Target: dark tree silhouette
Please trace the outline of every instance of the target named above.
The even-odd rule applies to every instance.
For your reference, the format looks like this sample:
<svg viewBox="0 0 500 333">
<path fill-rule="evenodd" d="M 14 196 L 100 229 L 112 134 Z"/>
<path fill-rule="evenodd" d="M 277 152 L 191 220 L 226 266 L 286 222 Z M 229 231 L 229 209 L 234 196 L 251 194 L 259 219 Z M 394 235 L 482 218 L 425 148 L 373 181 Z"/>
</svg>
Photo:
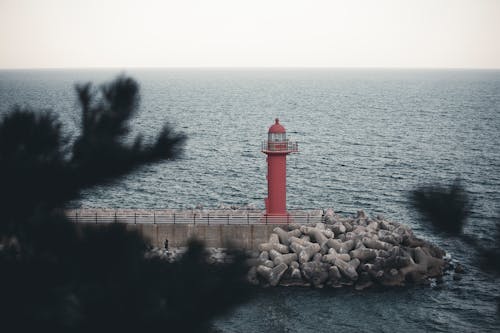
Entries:
<svg viewBox="0 0 500 333">
<path fill-rule="evenodd" d="M 136 111 L 139 103 L 138 84 L 128 77 L 119 77 L 112 82 L 95 90 L 90 83 L 76 88 L 82 113 L 80 134 L 72 144 L 62 133 L 62 125 L 53 113 L 17 108 L 0 118 L 0 325 L 4 332 L 63 331 L 67 332 L 112 331 L 132 332 L 162 329 L 166 331 L 183 332 L 205 331 L 209 329 L 211 319 L 226 312 L 249 297 L 250 289 L 245 280 L 247 269 L 243 253 L 232 250 L 228 254 L 232 261 L 226 264 L 209 265 L 202 244 L 192 241 L 187 252 L 178 262 L 168 263 L 158 258 L 145 258 L 147 244 L 137 232 L 127 231 L 124 225 L 85 226 L 70 223 L 60 210 L 70 200 L 77 198 L 82 189 L 114 180 L 142 165 L 177 157 L 181 153 L 185 135 L 175 133 L 167 124 L 153 143 L 145 144 L 139 135 L 130 145 L 125 143 L 124 137 L 130 133 L 129 121 Z"/>
<path fill-rule="evenodd" d="M 485 270 L 500 274 L 500 224 L 498 221 L 491 227 L 494 232 L 494 245 L 491 247 L 484 246 L 478 238 L 473 235 L 464 234 L 464 229 L 470 210 L 472 206 L 471 201 L 461 181 L 457 180 L 449 186 L 437 185 L 431 185 L 419 187 L 410 193 L 410 203 L 422 216 L 424 221 L 428 221 L 438 231 L 443 232 L 450 236 L 457 237 L 462 241 L 472 246 L 477 251 L 482 268 Z"/>
<path fill-rule="evenodd" d="M 439 230 L 455 235 L 461 234 L 467 219 L 470 208 L 470 200 L 459 180 L 456 180 L 451 186 L 433 185 L 419 187 L 411 193 L 411 201 L 414 207 L 422 214 L 425 219 L 429 221 Z"/>
</svg>

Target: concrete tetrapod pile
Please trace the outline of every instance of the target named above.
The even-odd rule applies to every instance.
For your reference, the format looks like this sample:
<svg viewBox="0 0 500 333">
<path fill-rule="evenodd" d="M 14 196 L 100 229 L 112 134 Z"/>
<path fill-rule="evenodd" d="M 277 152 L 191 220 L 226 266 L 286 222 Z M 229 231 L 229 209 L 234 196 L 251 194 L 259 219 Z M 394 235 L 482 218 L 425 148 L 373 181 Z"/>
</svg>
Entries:
<svg viewBox="0 0 500 333">
<path fill-rule="evenodd" d="M 400 286 L 407 282 L 420 283 L 425 282 L 434 277 L 441 277 L 448 264 L 444 259 L 445 253 L 442 249 L 424 240 L 417 238 L 409 227 L 399 223 L 387 221 L 381 215 L 371 220 L 363 211 L 359 211 L 355 217 L 343 217 L 336 214 L 330 208 L 325 215 L 324 222 L 311 225 L 288 224 L 274 229 L 267 243 L 260 244 L 258 257 L 250 260 L 251 267 L 248 276 L 251 283 L 272 286 L 281 285 L 310 285 L 320 288 L 325 286 L 339 287 L 345 285 L 353 285 L 358 291 L 376 284 L 387 286 Z"/>
</svg>

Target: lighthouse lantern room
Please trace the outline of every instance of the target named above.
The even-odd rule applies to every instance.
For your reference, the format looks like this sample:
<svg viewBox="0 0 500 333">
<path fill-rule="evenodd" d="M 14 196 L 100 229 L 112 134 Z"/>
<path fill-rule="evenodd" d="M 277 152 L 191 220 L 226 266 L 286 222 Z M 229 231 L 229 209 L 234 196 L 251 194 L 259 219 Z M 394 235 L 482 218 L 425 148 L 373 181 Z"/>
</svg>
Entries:
<svg viewBox="0 0 500 333">
<path fill-rule="evenodd" d="M 286 156 L 291 153 L 298 153 L 298 143 L 294 141 L 290 141 L 286 136 L 286 130 L 279 122 L 277 117 L 274 124 L 269 128 L 268 135 L 268 140 L 263 142 L 261 151 L 267 155 L 268 173 L 267 172 L 268 192 L 268 196 L 265 200 L 266 216 L 273 218 L 273 222 L 284 222 L 288 221 L 287 217 L 286 202 Z"/>
</svg>

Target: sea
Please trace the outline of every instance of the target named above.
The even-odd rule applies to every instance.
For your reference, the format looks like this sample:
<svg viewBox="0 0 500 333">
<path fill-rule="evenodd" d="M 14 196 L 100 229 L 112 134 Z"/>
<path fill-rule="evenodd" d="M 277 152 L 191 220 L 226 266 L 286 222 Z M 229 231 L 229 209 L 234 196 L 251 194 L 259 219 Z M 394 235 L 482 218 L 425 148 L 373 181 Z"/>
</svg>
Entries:
<svg viewBox="0 0 500 333">
<path fill-rule="evenodd" d="M 269 68 L 235 69 L 192 68 L 186 69 L 142 69 L 0 70 L 0 115 L 9 112 L 15 105 L 40 110 L 51 110 L 58 115 L 69 138 L 74 138 L 79 134 L 80 116 L 74 85 L 91 82 L 97 88 L 120 75 L 133 77 L 140 85 L 140 106 L 131 123 L 133 130 L 124 140 L 130 140 L 140 133 L 146 140 L 153 140 L 166 122 L 187 136 L 183 154 L 174 160 L 148 165 L 114 182 L 83 191 L 80 198 L 69 205 L 74 208 L 180 208 L 234 206 L 263 208 L 266 194 L 266 158 L 259 148 L 275 118 L 279 118 L 291 140 L 298 141 L 299 153 L 287 156 L 287 204 L 289 209 L 332 209 L 341 214 L 351 215 L 362 209 L 369 215 L 383 214 L 386 219 L 409 224 L 417 235 L 437 244 L 466 268 L 460 281 L 445 275 L 443 283 L 387 289 L 377 288 L 361 291 L 349 289 L 270 288 L 259 291 L 252 300 L 213 322 L 214 330 L 221 332 L 500 332 L 500 316 L 497 303 L 500 292 L 499 277 L 478 268 L 478 254 L 462 241 L 437 232 L 422 219 L 409 203 L 409 195 L 416 187 L 432 184 L 448 185 L 459 179 L 472 200 L 472 209 L 464 232 L 477 238 L 486 245 L 492 245 L 495 224 L 500 222 L 500 70 L 418 69 L 299 69 Z"/>
</svg>

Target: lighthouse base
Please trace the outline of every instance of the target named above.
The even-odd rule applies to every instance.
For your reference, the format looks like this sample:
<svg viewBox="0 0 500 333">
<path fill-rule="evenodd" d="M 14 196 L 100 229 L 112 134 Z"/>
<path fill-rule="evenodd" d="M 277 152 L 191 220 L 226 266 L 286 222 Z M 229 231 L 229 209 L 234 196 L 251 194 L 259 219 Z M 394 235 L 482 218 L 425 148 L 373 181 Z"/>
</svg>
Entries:
<svg viewBox="0 0 500 333">
<path fill-rule="evenodd" d="M 293 223 L 293 218 L 289 213 L 281 214 L 269 214 L 265 213 L 260 219 L 260 222 L 266 224 L 286 224 Z"/>
</svg>

